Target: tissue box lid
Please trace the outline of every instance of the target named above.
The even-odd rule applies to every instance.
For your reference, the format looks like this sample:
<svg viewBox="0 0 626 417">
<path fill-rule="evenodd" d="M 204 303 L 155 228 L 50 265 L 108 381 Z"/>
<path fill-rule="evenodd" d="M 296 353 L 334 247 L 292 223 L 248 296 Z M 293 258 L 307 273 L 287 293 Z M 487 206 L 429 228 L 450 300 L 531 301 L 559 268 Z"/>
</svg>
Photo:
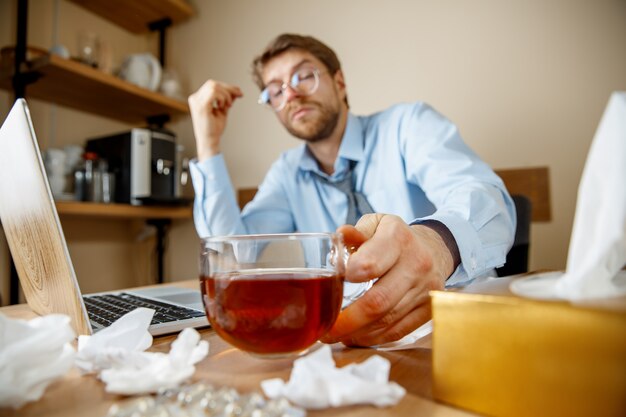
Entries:
<svg viewBox="0 0 626 417">
<path fill-rule="evenodd" d="M 626 297 L 598 300 L 575 306 L 567 302 L 536 301 L 513 296 L 508 289 L 511 279 L 501 278 L 491 282 L 458 292 L 435 291 L 431 293 L 433 310 L 433 395 L 438 400 L 487 415 L 499 417 L 534 416 L 626 416 Z"/>
</svg>

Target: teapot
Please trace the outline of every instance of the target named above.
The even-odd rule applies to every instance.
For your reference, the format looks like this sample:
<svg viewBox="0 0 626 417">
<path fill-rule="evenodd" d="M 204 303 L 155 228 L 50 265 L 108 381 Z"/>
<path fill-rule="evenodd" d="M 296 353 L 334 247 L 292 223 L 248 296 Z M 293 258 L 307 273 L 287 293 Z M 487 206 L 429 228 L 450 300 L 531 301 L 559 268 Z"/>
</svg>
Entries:
<svg viewBox="0 0 626 417">
<path fill-rule="evenodd" d="M 120 78 L 138 86 L 145 88 L 152 91 L 156 91 L 159 86 L 161 79 L 162 69 L 158 60 L 151 53 L 141 53 L 127 56 L 122 65 L 119 74 Z"/>
</svg>

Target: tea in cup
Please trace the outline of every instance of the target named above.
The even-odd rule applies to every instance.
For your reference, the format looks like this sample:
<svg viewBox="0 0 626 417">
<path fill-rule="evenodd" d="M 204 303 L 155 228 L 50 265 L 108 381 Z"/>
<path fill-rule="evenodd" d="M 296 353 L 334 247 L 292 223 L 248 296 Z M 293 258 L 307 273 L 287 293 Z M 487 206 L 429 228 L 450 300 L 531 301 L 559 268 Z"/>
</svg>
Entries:
<svg viewBox="0 0 626 417">
<path fill-rule="evenodd" d="M 345 266 L 349 253 L 344 244 L 342 235 L 330 233 L 294 233 L 296 234 L 247 235 L 204 238 L 201 243 L 200 274 L 202 297 L 208 319 L 219 336 L 232 345 L 251 354 L 266 357 L 281 357 L 303 354 L 331 329 L 341 309 L 344 291 Z"/>
</svg>

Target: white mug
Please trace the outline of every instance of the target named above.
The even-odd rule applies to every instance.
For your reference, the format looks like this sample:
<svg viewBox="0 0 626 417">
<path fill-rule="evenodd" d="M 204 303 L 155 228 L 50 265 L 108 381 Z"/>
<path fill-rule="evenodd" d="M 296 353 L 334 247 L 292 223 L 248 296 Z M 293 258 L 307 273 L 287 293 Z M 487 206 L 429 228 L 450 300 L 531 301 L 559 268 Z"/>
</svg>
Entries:
<svg viewBox="0 0 626 417">
<path fill-rule="evenodd" d="M 156 91 L 158 88 L 161 80 L 162 70 L 160 63 L 152 54 L 146 53 L 128 55 L 123 63 L 119 73 L 119 77 L 133 84 L 152 91 Z"/>
</svg>

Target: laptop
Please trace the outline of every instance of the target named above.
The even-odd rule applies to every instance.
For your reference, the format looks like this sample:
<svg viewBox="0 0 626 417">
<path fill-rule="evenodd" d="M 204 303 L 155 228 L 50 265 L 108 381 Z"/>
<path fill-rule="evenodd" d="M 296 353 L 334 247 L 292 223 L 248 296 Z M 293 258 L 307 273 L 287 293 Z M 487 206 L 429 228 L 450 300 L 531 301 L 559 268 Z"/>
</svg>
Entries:
<svg viewBox="0 0 626 417">
<path fill-rule="evenodd" d="M 0 218 L 25 297 L 30 308 L 39 315 L 59 313 L 68 315 L 77 334 L 85 335 L 92 334 L 106 327 L 126 312 L 140 306 L 156 309 L 149 331 L 153 336 L 176 332 L 188 327 L 199 327 L 208 326 L 201 299 L 200 291 L 172 286 L 160 286 L 121 292 L 115 291 L 86 295 L 81 294 L 45 171 L 27 103 L 24 99 L 17 99 L 0 130 Z"/>
</svg>

